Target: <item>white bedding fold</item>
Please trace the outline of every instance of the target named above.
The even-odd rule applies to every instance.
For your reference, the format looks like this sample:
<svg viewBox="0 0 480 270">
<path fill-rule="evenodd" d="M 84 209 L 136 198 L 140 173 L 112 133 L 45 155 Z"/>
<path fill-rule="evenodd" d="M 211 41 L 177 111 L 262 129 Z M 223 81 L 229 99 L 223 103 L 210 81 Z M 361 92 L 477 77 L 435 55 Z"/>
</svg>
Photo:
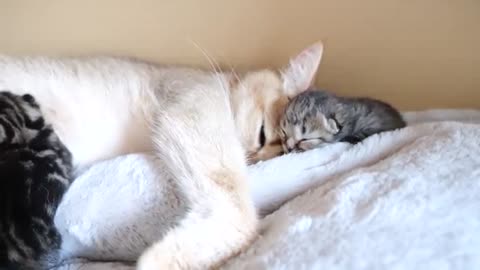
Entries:
<svg viewBox="0 0 480 270">
<path fill-rule="evenodd" d="M 480 259 L 480 125 L 475 125 L 447 122 L 435 124 L 424 124 L 370 138 L 360 145 L 352 147 L 341 154 L 338 159 L 313 169 L 305 177 L 306 186 L 318 187 L 290 201 L 280 209 L 263 220 L 261 238 L 250 247 L 247 252 L 229 262 L 227 269 L 427 269 L 478 269 Z"/>
<path fill-rule="evenodd" d="M 480 123 L 480 112 L 472 110 L 433 110 L 403 114 L 411 126 L 401 130 L 372 136 L 359 145 L 338 144 L 300 154 L 284 156 L 249 167 L 252 194 L 255 203 L 262 213 L 268 213 L 288 201 L 285 205 L 262 221 L 261 237 L 243 254 L 230 261 L 224 268 L 231 269 L 471 269 L 480 264 L 480 168 L 480 125 L 459 122 Z M 158 238 L 177 216 L 166 208 L 182 209 L 182 202 L 172 206 L 166 204 L 166 198 L 176 191 L 156 172 L 149 156 L 139 154 L 121 157 L 92 166 L 75 181 L 58 210 L 56 222 L 64 238 L 63 254 L 68 257 L 84 256 L 94 259 L 134 260 L 145 246 Z M 117 264 L 82 264 L 82 269 L 119 269 Z M 456 122 L 422 123 L 442 119 Z M 78 269 L 79 263 L 61 269 Z M 305 194 L 289 200 L 309 189 Z"/>
</svg>

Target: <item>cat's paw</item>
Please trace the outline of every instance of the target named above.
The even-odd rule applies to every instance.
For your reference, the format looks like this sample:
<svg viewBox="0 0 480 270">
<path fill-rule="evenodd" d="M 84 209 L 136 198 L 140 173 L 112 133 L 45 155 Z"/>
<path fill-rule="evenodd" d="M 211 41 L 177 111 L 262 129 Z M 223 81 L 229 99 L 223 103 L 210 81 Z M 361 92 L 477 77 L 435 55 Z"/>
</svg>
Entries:
<svg viewBox="0 0 480 270">
<path fill-rule="evenodd" d="M 137 263 L 136 269 L 139 270 L 179 270 L 184 269 L 177 263 L 175 263 L 174 259 L 171 253 L 166 250 L 162 250 L 159 244 L 152 246 L 145 251 L 140 257 Z"/>
</svg>

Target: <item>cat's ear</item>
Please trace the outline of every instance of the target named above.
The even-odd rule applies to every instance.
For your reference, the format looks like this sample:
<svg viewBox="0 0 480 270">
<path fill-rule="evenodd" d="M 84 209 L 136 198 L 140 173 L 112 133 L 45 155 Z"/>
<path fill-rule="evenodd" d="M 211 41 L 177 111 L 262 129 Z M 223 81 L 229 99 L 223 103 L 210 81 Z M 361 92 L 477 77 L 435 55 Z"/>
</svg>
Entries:
<svg viewBox="0 0 480 270">
<path fill-rule="evenodd" d="M 282 70 L 282 77 L 285 91 L 288 96 L 294 96 L 310 88 L 313 83 L 315 76 L 321 61 L 324 47 L 322 42 L 317 42 L 304 50 L 298 55 L 290 60 L 289 66 Z"/>
</svg>

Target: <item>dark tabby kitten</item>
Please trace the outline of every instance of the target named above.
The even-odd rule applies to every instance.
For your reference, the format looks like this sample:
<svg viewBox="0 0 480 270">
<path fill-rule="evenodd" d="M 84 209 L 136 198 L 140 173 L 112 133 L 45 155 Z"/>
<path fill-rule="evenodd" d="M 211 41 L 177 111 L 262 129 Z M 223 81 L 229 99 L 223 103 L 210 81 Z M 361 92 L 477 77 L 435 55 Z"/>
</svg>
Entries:
<svg viewBox="0 0 480 270">
<path fill-rule="evenodd" d="M 319 91 L 309 90 L 293 98 L 288 104 L 280 123 L 284 152 L 297 151 L 303 151 L 319 147 L 325 144 L 337 142 L 348 142 L 354 144 L 359 142 L 371 135 L 382 132 L 401 128 L 407 126 L 401 115 L 395 108 L 384 102 L 369 98 L 354 98 L 340 97 L 325 91 Z"/>
<path fill-rule="evenodd" d="M 40 261 L 47 251 L 59 248 L 60 242 L 60 236 L 54 226 L 53 220 L 56 209 L 71 180 L 71 155 L 53 131 L 51 127 L 45 123 L 38 105 L 31 95 L 18 96 L 5 92 L 0 92 L 0 269 L 42 269 Z"/>
</svg>

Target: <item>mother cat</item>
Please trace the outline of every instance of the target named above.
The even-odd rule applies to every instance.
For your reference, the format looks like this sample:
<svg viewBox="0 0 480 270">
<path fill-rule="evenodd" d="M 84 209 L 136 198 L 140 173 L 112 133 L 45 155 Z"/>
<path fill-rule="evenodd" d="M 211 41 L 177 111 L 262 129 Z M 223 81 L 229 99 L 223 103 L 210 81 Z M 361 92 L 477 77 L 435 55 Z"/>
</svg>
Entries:
<svg viewBox="0 0 480 270">
<path fill-rule="evenodd" d="M 21 58 L 0 56 L 0 89 L 10 89 L 16 94 L 30 93 L 38 100 L 45 116 L 72 154 L 75 166 L 81 167 L 100 160 L 132 152 L 154 151 L 162 168 L 168 177 L 177 184 L 183 197 L 189 204 L 189 213 L 161 239 L 145 251 L 138 261 L 138 269 L 193 269 L 214 267 L 249 244 L 256 235 L 257 218 L 246 184 L 246 167 L 248 162 L 267 159 L 280 154 L 282 150 L 281 142 L 277 131 L 280 116 L 289 98 L 310 87 L 322 56 L 323 48 L 321 42 L 311 46 L 292 59 L 287 67 L 281 70 L 259 70 L 245 73 L 240 76 L 232 73 L 221 73 L 183 67 L 160 66 L 132 60 L 105 57 L 52 59 L 41 57 Z"/>
</svg>

